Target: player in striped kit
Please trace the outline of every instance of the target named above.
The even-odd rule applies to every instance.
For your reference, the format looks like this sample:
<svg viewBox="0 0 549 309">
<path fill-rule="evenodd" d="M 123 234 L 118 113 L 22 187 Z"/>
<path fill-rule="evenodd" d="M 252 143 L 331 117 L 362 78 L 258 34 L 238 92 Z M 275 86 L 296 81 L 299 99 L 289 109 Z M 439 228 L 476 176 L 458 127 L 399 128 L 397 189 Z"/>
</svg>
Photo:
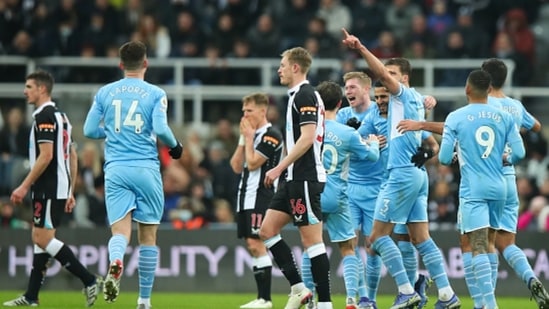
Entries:
<svg viewBox="0 0 549 309">
<path fill-rule="evenodd" d="M 265 246 L 259 238 L 259 230 L 267 209 L 276 189 L 276 184 L 267 188 L 264 184 L 265 173 L 279 163 L 283 149 L 283 138 L 281 132 L 268 121 L 266 116 L 269 104 L 269 97 L 263 93 L 254 93 L 244 97 L 242 106 L 243 116 L 240 123 L 240 138 L 239 143 L 231 159 L 230 163 L 234 172 L 241 174 L 237 197 L 237 217 L 238 237 L 245 239 L 248 248 L 253 258 L 253 271 L 258 292 L 257 298 L 241 306 L 242 309 L 260 308 L 272 308 L 271 290 L 272 262 Z"/>
<path fill-rule="evenodd" d="M 77 154 L 72 139 L 72 127 L 66 114 L 60 111 L 51 98 L 54 80 L 51 74 L 45 71 L 37 71 L 27 76 L 24 93 L 28 102 L 36 107 L 33 116 L 34 120 L 30 137 L 29 150 L 30 171 L 21 184 L 11 193 L 11 201 L 15 203 L 21 203 L 30 190 L 33 208 L 33 221 L 32 238 L 34 245 L 33 267 L 31 272 L 27 289 L 23 295 L 13 300 L 2 303 L 6 307 L 27 306 L 39 306 L 38 294 L 44 280 L 48 261 L 52 257 L 59 261 L 63 267 L 81 280 L 84 285 L 84 293 L 86 297 L 86 306 L 91 306 L 95 303 L 98 293 L 101 280 L 91 273 L 82 265 L 68 246 L 60 240 L 55 237 L 56 229 L 60 224 L 64 212 L 71 213 L 76 204 L 73 194 L 77 169 Z"/>
</svg>

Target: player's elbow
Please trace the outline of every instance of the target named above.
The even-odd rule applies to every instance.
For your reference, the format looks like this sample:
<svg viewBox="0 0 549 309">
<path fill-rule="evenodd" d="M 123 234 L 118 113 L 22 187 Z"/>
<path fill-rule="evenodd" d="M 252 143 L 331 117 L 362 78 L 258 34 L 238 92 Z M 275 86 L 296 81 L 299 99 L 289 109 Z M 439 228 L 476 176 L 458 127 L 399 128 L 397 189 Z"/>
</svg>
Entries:
<svg viewBox="0 0 549 309">
<path fill-rule="evenodd" d="M 241 174 L 243 170 L 242 166 L 237 165 L 231 162 L 231 167 L 234 173 L 237 174 Z"/>
<path fill-rule="evenodd" d="M 542 128 L 542 127 L 541 123 L 537 120 L 536 120 L 532 129 L 533 132 L 540 132 Z"/>
<path fill-rule="evenodd" d="M 262 164 L 258 162 L 249 161 L 247 162 L 248 168 L 249 171 L 254 171 L 260 168 Z"/>
<path fill-rule="evenodd" d="M 83 133 L 85 137 L 90 138 L 94 138 L 94 131 L 87 122 L 86 122 L 83 127 Z"/>
<path fill-rule="evenodd" d="M 48 163 L 52 161 L 53 159 L 53 152 L 49 151 L 42 151 L 39 156 L 41 160 L 42 161 Z"/>
<path fill-rule="evenodd" d="M 523 145 L 520 145 L 520 147 L 515 147 L 518 149 L 513 149 L 512 153 L 511 154 L 511 160 L 513 164 L 515 164 L 524 158 L 526 153 L 525 154 L 525 149 Z"/>
<path fill-rule="evenodd" d="M 153 130 L 156 135 L 160 137 L 163 137 L 167 135 L 169 130 L 168 128 L 162 127 L 153 127 Z"/>
<path fill-rule="evenodd" d="M 83 130 L 84 136 L 88 138 L 94 139 L 98 139 L 101 138 L 100 129 L 98 126 L 94 126 L 86 122 L 84 125 Z"/>
</svg>

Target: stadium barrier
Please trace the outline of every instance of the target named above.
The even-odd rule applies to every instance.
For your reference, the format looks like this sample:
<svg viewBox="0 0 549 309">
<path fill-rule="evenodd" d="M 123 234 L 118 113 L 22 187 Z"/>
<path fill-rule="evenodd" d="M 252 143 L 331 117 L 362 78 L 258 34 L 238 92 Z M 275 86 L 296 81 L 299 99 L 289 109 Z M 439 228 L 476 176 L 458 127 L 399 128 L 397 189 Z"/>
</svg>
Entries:
<svg viewBox="0 0 549 309">
<path fill-rule="evenodd" d="M 156 271 L 155 291 L 178 292 L 203 292 L 252 293 L 256 290 L 251 268 L 252 260 L 243 242 L 236 238 L 236 231 L 232 229 L 211 230 L 206 229 L 195 231 L 159 230 L 160 262 Z M 0 289 L 25 290 L 32 265 L 33 247 L 30 242 L 30 230 L 5 230 L 0 231 Z M 108 229 L 59 229 L 58 237 L 70 245 L 84 265 L 94 272 L 104 275 L 108 265 L 107 243 L 110 235 Z M 445 232 L 432 232 L 432 236 L 442 250 L 445 264 L 451 283 L 458 294 L 467 296 L 457 232 L 447 231 Z M 549 234 L 530 232 L 525 232 L 517 234 L 517 241 L 527 255 L 536 275 L 546 283 L 549 279 L 549 261 L 548 254 Z M 530 296 L 527 288 L 508 266 L 501 256 L 497 291 L 498 295 L 519 296 Z M 55 262 L 48 270 L 48 277 L 43 290 L 81 290 L 81 283 Z M 126 251 L 123 284 L 123 289 L 137 291 L 138 287 L 137 267 L 138 261 L 138 253 L 135 237 Z M 332 245 L 328 247 L 331 264 L 332 280 L 332 289 L 334 293 L 344 293 L 341 258 L 336 246 Z M 299 235 L 295 229 L 289 229 L 283 232 L 284 237 L 295 253 L 296 259 L 300 261 L 302 249 L 299 245 Z M 288 285 L 279 270 L 275 269 L 273 273 L 273 293 L 288 293 Z M 383 268 L 380 290 L 381 294 L 394 294 L 396 290 L 394 282 Z M 421 266 L 420 271 L 425 271 Z"/>
<path fill-rule="evenodd" d="M 257 69 L 260 76 L 260 86 L 223 86 L 201 85 L 184 85 L 186 69 L 207 69 L 212 65 L 207 58 L 150 58 L 150 70 L 164 69 L 170 74 L 172 83 L 163 85 L 159 84 L 167 93 L 168 97 L 173 103 L 173 116 L 170 122 L 177 126 L 185 125 L 185 119 L 191 119 L 191 123 L 202 123 L 204 118 L 204 101 L 208 100 L 229 101 L 239 102 L 244 95 L 257 91 L 263 91 L 273 96 L 282 97 L 287 95 L 287 88 L 278 84 L 277 70 L 280 63 L 280 58 L 257 58 L 237 59 L 233 58 L 219 59 L 217 65 L 222 65 L 232 69 Z M 423 72 L 421 80 L 416 80 L 414 84 L 423 85 L 417 88 L 421 93 L 430 94 L 436 94 L 437 100 L 457 100 L 464 103 L 465 99 L 463 86 L 453 87 L 435 87 L 436 73 L 444 70 L 461 69 L 474 69 L 479 67 L 485 59 L 412 59 L 411 63 L 415 71 Z M 19 56 L 0 55 L 0 71 L 3 67 L 18 67 L 23 69 L 28 73 L 32 72 L 38 68 L 53 70 L 90 67 L 112 69 L 117 67 L 119 60 L 115 58 L 96 57 L 92 58 L 72 57 L 58 57 L 30 58 Z M 60 100 L 62 109 L 70 115 L 74 124 L 79 114 L 85 115 L 95 92 L 103 85 L 95 84 L 81 84 L 57 82 L 53 92 L 54 98 L 67 97 Z M 507 93 L 519 99 L 523 96 L 544 97 L 549 96 L 547 89 L 540 87 L 511 87 L 510 77 L 505 85 Z M 0 98 L 22 98 L 23 81 L 19 82 L 15 81 L 7 83 L 0 83 Z M 342 65 L 340 59 L 314 59 L 313 69 L 326 69 L 339 72 Z M 512 60 L 504 60 L 509 70 L 509 76 L 512 76 L 515 66 Z M 362 59 L 356 59 L 356 65 L 357 69 L 364 69 L 366 65 Z M 74 104 L 75 96 L 83 98 L 86 104 Z M 27 109 L 27 119 L 31 119 L 32 109 Z M 186 110 L 190 111 L 191 115 L 186 117 Z M 63 105 L 63 101 L 72 102 Z M 192 105 L 188 110 L 185 105 Z"/>
</svg>

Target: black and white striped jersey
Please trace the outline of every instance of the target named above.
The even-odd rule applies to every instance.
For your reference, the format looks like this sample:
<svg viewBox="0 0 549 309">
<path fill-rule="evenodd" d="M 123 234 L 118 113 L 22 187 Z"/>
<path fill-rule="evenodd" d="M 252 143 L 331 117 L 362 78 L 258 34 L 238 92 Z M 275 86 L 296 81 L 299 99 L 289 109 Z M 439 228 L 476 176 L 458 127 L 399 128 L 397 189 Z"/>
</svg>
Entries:
<svg viewBox="0 0 549 309">
<path fill-rule="evenodd" d="M 289 154 L 301 135 L 301 126 L 307 124 L 311 123 L 316 125 L 316 136 L 313 145 L 298 159 L 288 167 L 287 174 L 287 180 L 311 181 L 326 182 L 326 176 L 325 169 L 322 162 L 322 150 L 324 135 L 324 120 L 325 114 L 323 102 L 318 92 L 310 85 L 308 81 L 305 81 L 287 91 L 289 95 L 286 117 L 286 146 Z"/>
<path fill-rule="evenodd" d="M 254 150 L 260 154 L 268 160 L 258 169 L 250 171 L 245 163 L 244 169 L 242 172 L 238 190 L 237 203 L 237 212 L 245 210 L 253 209 L 260 206 L 264 207 L 268 205 L 277 187 L 266 188 L 264 185 L 264 180 L 266 172 L 274 167 L 280 162 L 284 146 L 283 141 L 282 133 L 269 123 L 256 131 L 254 139 Z"/>
<path fill-rule="evenodd" d="M 63 112 L 59 111 L 53 102 L 47 102 L 36 109 L 32 115 L 34 119 L 30 134 L 29 151 L 29 158 L 31 169 L 40 153 L 39 144 L 44 143 L 53 143 L 53 158 L 46 169 L 32 185 L 31 194 L 34 199 L 67 199 L 70 194 L 71 181 L 70 168 L 70 149 L 72 141 L 71 133 L 72 127 L 67 116 Z"/>
</svg>

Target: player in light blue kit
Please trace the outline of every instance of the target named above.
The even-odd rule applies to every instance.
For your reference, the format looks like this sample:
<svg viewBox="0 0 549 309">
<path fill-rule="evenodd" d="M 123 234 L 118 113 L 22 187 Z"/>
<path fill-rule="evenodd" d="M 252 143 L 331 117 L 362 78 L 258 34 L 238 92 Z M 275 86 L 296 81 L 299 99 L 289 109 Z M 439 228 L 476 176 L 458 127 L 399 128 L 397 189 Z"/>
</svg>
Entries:
<svg viewBox="0 0 549 309">
<path fill-rule="evenodd" d="M 138 223 L 139 259 L 138 263 L 139 281 L 139 290 L 138 309 L 146 309 L 151 307 L 150 300 L 159 253 L 156 243 L 156 234 L 163 212 L 164 200 L 157 145 L 157 137 L 170 148 L 169 152 L 172 158 L 177 159 L 181 157 L 182 147 L 167 124 L 167 113 L 168 104 L 166 93 L 158 87 L 143 81 L 148 64 L 145 45 L 141 42 L 133 41 L 123 44 L 119 50 L 120 60 L 120 67 L 124 72 L 124 78 L 104 86 L 98 90 L 84 124 L 84 133 L 87 138 L 105 139 L 105 188 L 107 213 L 112 235 L 108 243 L 110 265 L 104 286 L 104 297 L 107 302 L 114 302 L 118 297 L 120 280 L 123 270 L 123 258 L 130 240 L 133 220 Z"/>
<path fill-rule="evenodd" d="M 410 241 L 406 225 L 399 224 L 394 227 L 393 232 L 402 255 L 405 268 L 410 282 L 415 282 L 414 288 L 422 298 L 422 301 L 418 304 L 417 309 L 424 308 L 428 300 L 426 293 L 430 281 L 428 277 L 417 273 L 417 264 L 416 251 Z M 366 136 L 370 134 L 374 134 L 378 136 L 387 136 L 387 126 L 388 108 L 390 93 L 378 80 L 374 87 L 374 96 L 378 109 L 378 113 L 370 113 L 364 118 L 358 131 L 361 136 Z M 417 167 L 422 169 L 426 173 L 423 164 L 438 152 L 439 147 L 437 142 L 430 132 L 423 131 L 422 134 L 423 143 L 428 146 L 417 152 L 411 160 Z M 364 302 L 364 309 L 373 309 L 377 308 L 376 303 L 377 290 L 380 280 L 380 270 L 374 270 L 370 269 L 366 271 L 367 275 L 368 289 L 368 301 Z M 379 159 L 382 163 L 382 169 L 384 172 L 383 179 L 388 179 L 388 171 L 386 167 L 388 158 L 388 147 L 385 147 L 380 150 L 380 157 Z M 373 250 L 367 247 L 368 259 L 380 259 Z M 427 152 L 431 152 L 428 156 L 423 155 Z M 423 192 L 426 197 L 428 192 Z"/>
<path fill-rule="evenodd" d="M 525 151 L 518 129 L 511 115 L 496 107 L 487 104 L 489 90 L 491 83 L 490 73 L 480 70 L 475 70 L 469 74 L 465 90 L 469 104 L 449 114 L 445 121 L 439 159 L 442 164 L 452 164 L 454 147 L 456 147 L 461 174 L 460 189 L 460 205 L 458 217 L 458 225 L 462 234 L 465 234 L 472 248 L 472 268 L 478 286 L 484 299 L 484 306 L 488 309 L 497 308 L 492 279 L 489 259 L 487 255 L 488 249 L 488 229 L 492 227 L 497 229 L 500 225 L 499 220 L 505 204 L 505 195 L 500 194 L 506 189 L 502 168 L 503 163 L 514 164 L 524 157 Z M 505 151 L 506 145 L 511 149 L 510 153 Z"/>
<path fill-rule="evenodd" d="M 358 50 L 374 74 L 391 93 L 388 116 L 388 137 L 389 151 L 387 167 L 389 174 L 386 184 L 382 189 L 378 198 L 374 218 L 374 222 L 370 239 L 373 248 L 381 257 L 397 284 L 399 292 L 391 309 L 405 308 L 417 305 L 421 302 L 421 298 L 410 282 L 405 271 L 401 254 L 398 248 L 390 236 L 395 224 L 406 224 L 413 243 L 423 260 L 424 264 L 438 287 L 438 300 L 434 308 L 460 308 L 461 304 L 449 283 L 444 267 L 441 253 L 429 234 L 427 212 L 423 192 L 427 192 L 428 182 L 426 173 L 417 167 L 410 160 L 416 153 L 421 144 L 421 132 L 410 132 L 403 134 L 397 133 L 396 126 L 401 119 L 424 120 L 424 114 L 423 97 L 413 89 L 404 86 L 395 75 L 401 75 L 405 82 L 411 71 L 409 63 L 406 59 L 398 58 L 389 60 L 385 65 L 370 52 L 360 41 L 357 37 L 351 35 L 343 28 L 344 37 L 343 42 L 347 47 Z"/>
<path fill-rule="evenodd" d="M 352 223 L 347 194 L 347 182 L 349 171 L 349 161 L 352 156 L 365 160 L 374 161 L 378 160 L 379 154 L 379 144 L 376 135 L 371 135 L 364 142 L 356 130 L 348 126 L 335 121 L 337 112 L 341 104 L 343 95 L 340 86 L 333 82 L 323 82 L 316 87 L 325 105 L 325 132 L 323 150 L 323 162 L 327 176 L 327 182 L 321 197 L 321 205 L 326 227 L 331 241 L 338 244 L 342 256 L 343 274 L 347 294 L 346 309 L 357 309 L 356 297 L 358 288 L 359 275 L 359 258 L 355 255 L 354 242 L 356 235 Z M 313 290 L 314 286 L 312 278 L 311 265 L 308 255 L 304 253 L 302 257 L 302 275 L 304 282 L 309 289 Z"/>
<path fill-rule="evenodd" d="M 511 165 L 503 166 L 503 171 L 506 182 L 507 192 L 504 211 L 500 220 L 500 228 L 495 232 L 498 236 L 490 235 L 490 244 L 488 256 L 491 264 L 492 280 L 494 288 L 497 278 L 498 266 L 498 260 L 495 248 L 501 253 L 509 264 L 528 286 L 539 308 L 549 308 L 549 295 L 543 285 L 535 275 L 523 251 L 515 245 L 515 238 L 519 203 L 515 179 L 515 171 Z M 507 76 L 507 67 L 501 60 L 493 58 L 485 61 L 482 65 L 482 69 L 490 74 L 492 79 L 492 88 L 488 97 L 488 104 L 509 112 L 513 117 L 517 125 L 525 129 L 537 132 L 541 129 L 541 123 L 525 110 L 524 106 L 518 101 L 508 97 L 503 92 L 502 87 Z M 483 303 L 483 297 L 476 283 L 472 267 L 472 249 L 465 236 L 461 236 L 461 243 L 466 283 L 476 308 L 481 308 Z M 435 133 L 442 134 L 444 122 L 417 122 L 406 120 L 400 123 L 398 127 L 399 131 L 418 130 L 428 130 Z"/>
<path fill-rule="evenodd" d="M 378 255 L 369 250 L 370 244 L 368 240 L 372 228 L 374 211 L 376 202 L 386 170 L 386 160 L 374 162 L 351 157 L 348 189 L 349 203 L 353 220 L 358 236 L 364 235 L 364 248 L 373 254 L 367 255 L 365 269 L 363 264 L 359 266 L 360 273 L 359 296 L 360 294 L 359 309 L 375 309 L 375 298 L 380 279 L 381 265 L 381 260 Z M 340 123 L 356 128 L 375 123 L 376 127 L 379 121 L 384 129 L 371 129 L 379 138 L 381 155 L 386 149 L 386 115 L 381 118 L 378 106 L 370 101 L 371 78 L 362 72 L 348 72 L 343 77 L 345 84 L 345 95 L 349 103 L 348 107 L 341 108 L 337 114 L 336 120 Z M 408 239 L 401 238 L 398 242 L 410 280 L 415 283 L 415 287 L 422 298 L 422 304 L 427 302 L 426 290 L 428 281 L 423 275 L 417 276 L 417 264 L 416 251 Z M 430 96 L 423 96 L 424 107 L 431 109 L 436 104 L 436 100 Z M 362 261 L 358 244 L 356 248 L 358 258 Z M 363 138 L 367 138 L 368 134 L 361 134 Z M 407 232 L 404 226 L 404 232 L 407 237 Z M 421 303 L 417 309 L 423 308 Z M 365 169 L 369 173 L 364 173 Z M 404 234 L 396 234 L 400 236 Z"/>
<path fill-rule="evenodd" d="M 500 222 L 499 228 L 496 232 L 495 241 L 495 246 L 515 272 L 525 283 L 530 290 L 539 308 L 549 308 L 549 295 L 543 285 L 535 275 L 524 253 L 515 243 L 515 238 L 517 226 L 519 209 L 519 202 L 516 182 L 515 169 L 513 165 L 504 165 L 503 170 L 507 190 L 507 194 L 504 208 Z M 507 77 L 507 68 L 504 62 L 498 59 L 493 58 L 484 61 L 481 68 L 490 74 L 492 79 L 492 88 L 488 97 L 488 104 L 493 104 L 500 107 L 512 115 L 517 126 L 536 132 L 541 130 L 541 123 L 529 113 L 524 107 L 521 102 L 506 96 L 502 89 L 504 83 Z M 491 264 L 496 264 L 492 269 L 492 277 L 495 289 L 497 277 L 498 256 L 494 249 L 494 253 L 488 254 L 491 259 Z"/>
<path fill-rule="evenodd" d="M 360 235 L 364 235 L 364 248 L 369 247 L 368 239 L 372 225 L 376 199 L 383 180 L 383 167 L 380 161 L 361 160 L 358 156 L 351 156 L 350 160 L 347 193 L 352 219 L 357 235 L 355 242 L 356 255 L 359 260 L 359 308 L 368 308 L 370 301 L 369 296 L 373 286 L 378 284 L 371 283 L 378 277 L 381 270 L 381 259 L 376 254 L 366 259 L 366 267 L 364 267 L 359 249 L 358 240 Z M 336 116 L 336 121 L 357 129 L 368 114 L 377 114 L 377 106 L 370 101 L 371 78 L 363 72 L 355 71 L 346 73 L 343 77 L 345 85 L 345 95 L 350 106 L 339 109 Z M 378 135 L 380 149 L 384 148 L 386 140 L 384 135 Z"/>
</svg>

